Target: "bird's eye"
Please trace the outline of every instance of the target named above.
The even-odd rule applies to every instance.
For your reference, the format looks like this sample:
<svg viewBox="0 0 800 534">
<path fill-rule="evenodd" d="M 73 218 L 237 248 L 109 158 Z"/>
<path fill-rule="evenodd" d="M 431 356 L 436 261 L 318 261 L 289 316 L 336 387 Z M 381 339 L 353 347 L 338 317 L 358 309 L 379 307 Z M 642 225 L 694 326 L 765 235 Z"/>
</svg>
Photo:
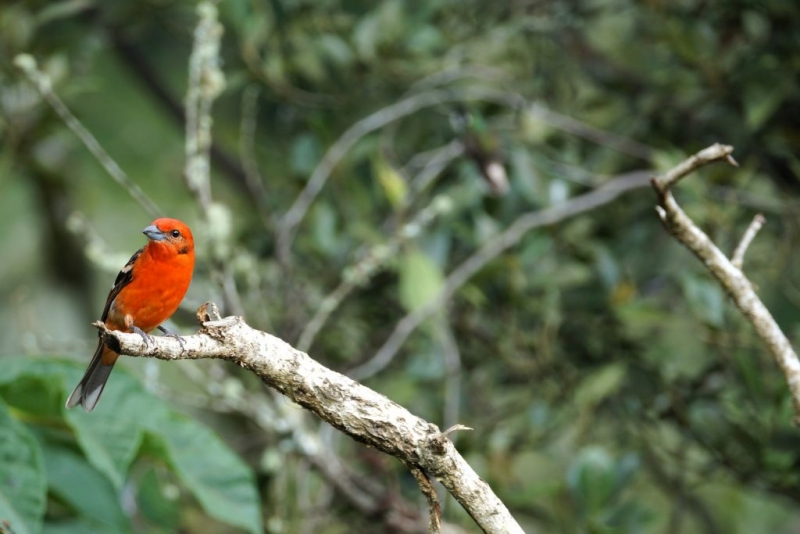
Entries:
<svg viewBox="0 0 800 534">
<path fill-rule="evenodd" d="M 173 238 L 177 238 L 180 237 L 181 234 L 179 230 L 175 229 L 177 230 L 172 230 L 171 234 Z"/>
</svg>

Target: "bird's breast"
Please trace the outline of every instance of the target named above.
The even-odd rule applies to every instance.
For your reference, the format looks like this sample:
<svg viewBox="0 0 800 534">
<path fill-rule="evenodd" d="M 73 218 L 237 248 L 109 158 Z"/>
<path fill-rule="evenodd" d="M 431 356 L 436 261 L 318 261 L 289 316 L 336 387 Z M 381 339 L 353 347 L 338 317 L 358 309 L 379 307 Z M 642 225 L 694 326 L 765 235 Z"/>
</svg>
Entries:
<svg viewBox="0 0 800 534">
<path fill-rule="evenodd" d="M 110 306 L 107 321 L 121 328 L 125 325 L 126 316 L 132 317 L 135 326 L 147 332 L 154 329 L 169 318 L 177 310 L 187 291 L 191 281 L 193 266 L 161 264 L 164 262 L 153 262 L 141 269 L 135 269 L 130 283 L 122 289 Z"/>
</svg>

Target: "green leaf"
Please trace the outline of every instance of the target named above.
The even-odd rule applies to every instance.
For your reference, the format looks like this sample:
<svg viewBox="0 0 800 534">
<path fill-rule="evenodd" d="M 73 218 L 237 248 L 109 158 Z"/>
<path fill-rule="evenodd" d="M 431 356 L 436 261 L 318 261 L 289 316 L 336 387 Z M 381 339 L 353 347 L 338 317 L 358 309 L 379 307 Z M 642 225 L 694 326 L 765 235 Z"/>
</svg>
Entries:
<svg viewBox="0 0 800 534">
<path fill-rule="evenodd" d="M 697 321 L 689 313 L 673 314 L 664 318 L 658 328 L 654 328 L 644 354 L 646 360 L 658 366 L 661 372 L 667 379 L 672 380 L 680 377 L 693 378 L 699 376 L 715 359 L 714 353 L 708 350 L 702 340 L 706 327 Z"/>
<path fill-rule="evenodd" d="M 253 473 L 213 432 L 192 420 L 176 413 L 165 413 L 158 417 L 148 417 L 145 423 L 149 430 L 161 440 L 169 462 L 178 476 L 192 492 L 209 515 L 222 521 L 254 533 L 262 532 L 259 498 L 255 490 Z"/>
<path fill-rule="evenodd" d="M 311 233 L 315 244 L 321 251 L 326 252 L 330 255 L 335 255 L 338 249 L 339 241 L 337 228 L 338 222 L 338 216 L 334 209 L 326 202 L 320 201 L 315 204 L 311 211 L 312 232 Z"/>
<path fill-rule="evenodd" d="M 380 41 L 380 20 L 376 14 L 371 14 L 362 18 L 355 28 L 352 37 L 356 49 L 361 59 L 368 62 L 375 59 Z"/>
<path fill-rule="evenodd" d="M 327 58 L 337 65 L 344 67 L 348 67 L 355 61 L 355 54 L 347 42 L 337 35 L 328 33 L 320 36 L 316 42 L 318 53 Z"/>
<path fill-rule="evenodd" d="M 544 203 L 545 198 L 544 185 L 540 175 L 535 166 L 533 159 L 528 151 L 523 148 L 516 147 L 511 154 L 511 173 L 512 177 L 511 181 L 514 189 L 520 193 L 527 202 L 533 205 L 540 205 Z"/>
<path fill-rule="evenodd" d="M 138 381 L 126 372 L 116 369 L 104 391 L 101 401 L 92 413 L 86 413 L 81 409 L 65 411 L 65 418 L 75 432 L 76 438 L 88 461 L 109 478 L 114 487 L 118 489 L 124 484 L 128 471 L 142 440 L 142 429 L 138 422 L 147 412 L 147 404 L 158 403 L 156 399 L 144 394 Z M 144 396 L 143 405 L 138 404 Z M 75 383 L 80 378 L 76 373 Z"/>
<path fill-rule="evenodd" d="M 400 207 L 404 202 L 406 198 L 408 189 L 406 181 L 402 175 L 395 169 L 382 157 L 377 157 L 373 159 L 373 171 L 383 189 L 384 193 L 391 204 L 394 208 Z"/>
<path fill-rule="evenodd" d="M 412 28 L 407 44 L 409 51 L 413 54 L 423 55 L 433 53 L 441 49 L 446 45 L 446 41 L 441 31 L 435 26 L 426 24 L 420 27 L 416 27 Z"/>
<path fill-rule="evenodd" d="M 712 281 L 705 278 L 700 278 L 688 275 L 681 277 L 681 282 L 685 296 L 689 305 L 695 314 L 709 324 L 715 327 L 722 327 L 724 319 L 724 311 L 725 301 L 723 293 L 718 283 Z"/>
<path fill-rule="evenodd" d="M 41 451 L 35 438 L 25 426 L 13 418 L 7 405 L 0 398 L 0 519 L 8 521 L 16 534 L 40 533 L 42 526 L 42 519 L 45 510 L 46 482 Z"/>
<path fill-rule="evenodd" d="M 55 522 L 50 522 L 46 523 L 43 532 L 45 534 L 85 534 L 89 533 L 94 534 L 119 534 L 118 530 L 100 525 L 90 520 L 83 519 L 74 520 Z"/>
<path fill-rule="evenodd" d="M 208 515 L 251 532 L 262 532 L 260 509 L 252 472 L 214 433 L 204 426 L 175 412 L 162 400 L 147 393 L 137 379 L 120 367 L 114 372 L 99 404 L 92 413 L 62 409 L 67 422 L 74 430 L 76 439 L 86 458 L 118 490 L 125 482 L 130 467 L 146 435 L 159 445 L 150 452 L 168 462 L 189 491 L 193 493 Z M 0 385 L 7 385 L 13 381 L 38 379 L 52 387 L 61 386 L 63 393 L 81 377 L 83 366 L 76 363 L 42 358 L 8 358 L 0 368 Z M 62 454 L 47 465 L 54 474 L 63 474 L 70 464 L 70 458 Z M 80 511 L 87 505 L 87 495 L 75 494 L 70 502 Z M 112 511 L 103 517 L 101 523 L 114 523 L 117 519 Z M 93 475 L 85 469 L 75 473 L 88 481 Z M 71 529 L 71 523 L 53 527 Z M 3 423 L 0 428 L 11 428 Z M 25 487 L 31 486 L 30 481 L 26 481 Z"/>
<path fill-rule="evenodd" d="M 784 101 L 787 93 L 785 85 L 779 80 L 770 80 L 776 83 L 760 84 L 746 87 L 744 93 L 743 101 L 745 109 L 746 122 L 751 129 L 756 130 L 762 126 L 780 107 Z"/>
<path fill-rule="evenodd" d="M 619 390 L 624 381 L 626 374 L 626 367 L 620 363 L 611 363 L 585 377 L 578 387 L 575 393 L 575 401 L 577 405 L 586 408 L 596 405 Z"/>
<path fill-rule="evenodd" d="M 83 518 L 96 527 L 101 526 L 115 532 L 126 532 L 130 530 L 130 525 L 126 516 L 119 504 L 117 493 L 107 478 L 88 464 L 84 458 L 65 448 L 44 443 L 44 462 L 50 491 L 72 507 Z"/>
<path fill-rule="evenodd" d="M 138 489 L 137 494 L 138 512 L 150 522 L 161 526 L 168 532 L 178 531 L 180 526 L 182 504 L 179 498 L 179 493 L 176 486 L 169 481 L 164 481 L 157 474 L 156 469 L 150 468 L 145 471 L 138 480 Z"/>
<path fill-rule="evenodd" d="M 36 14 L 37 23 L 41 26 L 60 19 L 64 19 L 74 17 L 79 13 L 89 8 L 93 7 L 93 1 L 89 0 L 65 0 L 57 2 L 50 2 L 41 10 Z"/>
<path fill-rule="evenodd" d="M 613 459 L 606 450 L 600 447 L 592 446 L 581 450 L 576 457 L 567 474 L 567 484 L 574 497 L 585 511 L 590 514 L 596 512 L 605 506 L 613 494 L 616 486 L 615 464 Z"/>
<path fill-rule="evenodd" d="M 103 461 L 93 460 L 105 473 L 112 473 L 114 478 L 124 477 L 145 432 L 163 446 L 152 451 L 170 463 L 185 486 L 192 492 L 209 515 L 224 522 L 241 527 L 251 532 L 261 532 L 260 507 L 254 485 L 253 474 L 235 454 L 212 432 L 202 425 L 173 411 L 159 399 L 147 393 L 132 375 L 116 370 L 97 408 L 90 415 L 74 410 L 68 412 L 68 418 L 76 429 L 81 445 L 90 460 L 99 453 Z"/>
<path fill-rule="evenodd" d="M 63 407 L 63 389 L 59 380 L 53 380 L 52 376 L 45 374 L 23 374 L 10 381 L 5 382 L 0 385 L 0 393 L 13 408 L 40 417 L 60 417 Z"/>
<path fill-rule="evenodd" d="M 316 136 L 310 133 L 305 133 L 298 136 L 291 145 L 290 160 L 291 169 L 297 174 L 305 176 L 311 174 L 321 157 L 321 150 L 319 141 Z"/>
<path fill-rule="evenodd" d="M 411 311 L 419 308 L 430 302 L 441 290 L 443 283 L 443 276 L 441 271 L 431 258 L 416 248 L 409 248 L 402 258 L 399 270 L 400 279 L 399 284 L 400 300 L 407 310 Z"/>
</svg>

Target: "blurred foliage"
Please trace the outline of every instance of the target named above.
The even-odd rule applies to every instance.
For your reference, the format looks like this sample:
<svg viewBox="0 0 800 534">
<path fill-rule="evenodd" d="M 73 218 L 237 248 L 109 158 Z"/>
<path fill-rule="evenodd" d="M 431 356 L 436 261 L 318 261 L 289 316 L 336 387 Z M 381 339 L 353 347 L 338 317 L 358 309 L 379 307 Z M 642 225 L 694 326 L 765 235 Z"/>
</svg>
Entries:
<svg viewBox="0 0 800 534">
<path fill-rule="evenodd" d="M 369 360 L 406 313 L 426 305 L 453 269 L 524 214 L 561 203 L 630 170 L 663 170 L 714 141 L 734 145 L 741 168 L 710 167 L 679 184 L 678 199 L 724 251 L 731 251 L 756 211 L 769 221 L 749 250 L 744 267 L 781 326 L 795 339 L 800 318 L 800 221 L 798 217 L 800 118 L 800 5 L 782 0 L 682 1 L 389 1 L 227 0 L 220 3 L 226 89 L 214 106 L 213 193 L 220 211 L 209 229 L 183 182 L 182 106 L 196 5 L 178 0 L 31 0 L 4 2 L 0 8 L 0 384 L 0 519 L 9 519 L 16 533 L 225 531 L 307 532 L 390 532 L 388 513 L 368 516 L 306 460 L 292 433 L 268 432 L 224 399 L 264 387 L 241 371 L 206 362 L 126 361 L 115 374 L 96 413 L 64 412 L 63 397 L 79 376 L 80 366 L 51 355 L 87 362 L 95 340 L 87 322 L 96 318 L 116 270 L 141 243 L 148 217 L 102 169 L 12 65 L 16 53 L 31 53 L 52 80 L 54 89 L 127 173 L 168 214 L 188 221 L 197 231 L 200 260 L 186 307 L 174 320 L 189 333 L 196 304 L 211 299 L 293 344 L 345 272 L 357 283 L 324 323 L 309 353 L 342 373 Z M 646 187 L 582 216 L 530 233 L 465 283 L 443 311 L 412 335 L 388 367 L 365 383 L 437 425 L 464 423 L 476 431 L 453 434 L 458 447 L 529 532 L 794 532 L 800 524 L 800 442 L 784 380 L 748 326 L 697 260 L 671 240 L 653 216 L 654 196 Z M 280 220 L 339 136 L 370 114 L 437 88 L 451 97 L 362 136 L 337 164 L 297 231 L 288 263 L 275 261 Z M 381 486 L 384 506 L 421 505 L 415 483 L 403 467 L 321 427 L 313 428 L 359 478 Z M 393 240 L 436 197 L 449 199 L 450 210 L 406 237 L 373 277 L 358 278 L 365 251 Z M 203 247 L 212 231 L 229 236 L 228 281 Z M 484 179 L 487 160 L 503 162 L 510 191 L 498 196 Z M 476 527 L 456 503 L 447 501 L 444 518 L 470 532 Z M 575 120 L 568 123 L 542 115 L 543 108 Z"/>
<path fill-rule="evenodd" d="M 104 395 L 105 404 L 90 415 L 76 411 L 67 411 L 62 407 L 63 391 L 82 376 L 82 369 L 72 363 L 44 358 L 6 358 L 0 376 L 0 391 L 9 404 L 2 402 L 5 436 L 0 445 L 5 463 L 3 489 L 8 509 L 0 508 L 4 518 L 9 517 L 16 532 L 40 532 L 45 502 L 49 500 L 47 510 L 48 529 L 60 532 L 123 532 L 131 530 L 131 521 L 122 510 L 126 500 L 114 497 L 136 490 L 132 483 L 149 491 L 142 497 L 138 520 L 145 524 L 151 522 L 169 531 L 177 524 L 173 518 L 184 500 L 192 503 L 192 496 L 210 516 L 253 532 L 262 531 L 252 472 L 218 437 L 196 421 L 175 412 L 160 400 L 145 392 L 137 380 L 122 370 L 115 382 L 118 387 Z M 182 496 L 176 483 L 181 482 L 188 494 Z"/>
</svg>

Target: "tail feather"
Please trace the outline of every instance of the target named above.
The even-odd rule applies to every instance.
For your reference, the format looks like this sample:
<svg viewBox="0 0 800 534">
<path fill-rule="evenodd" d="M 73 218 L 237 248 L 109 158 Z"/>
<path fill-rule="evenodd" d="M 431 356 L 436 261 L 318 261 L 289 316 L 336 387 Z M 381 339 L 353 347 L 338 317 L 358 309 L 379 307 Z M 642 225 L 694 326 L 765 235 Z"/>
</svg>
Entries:
<svg viewBox="0 0 800 534">
<path fill-rule="evenodd" d="M 86 412 L 91 412 L 95 407 L 99 399 L 116 361 L 117 354 L 102 343 L 101 341 L 84 375 L 69 397 L 66 403 L 68 409 L 80 404 Z"/>
</svg>

